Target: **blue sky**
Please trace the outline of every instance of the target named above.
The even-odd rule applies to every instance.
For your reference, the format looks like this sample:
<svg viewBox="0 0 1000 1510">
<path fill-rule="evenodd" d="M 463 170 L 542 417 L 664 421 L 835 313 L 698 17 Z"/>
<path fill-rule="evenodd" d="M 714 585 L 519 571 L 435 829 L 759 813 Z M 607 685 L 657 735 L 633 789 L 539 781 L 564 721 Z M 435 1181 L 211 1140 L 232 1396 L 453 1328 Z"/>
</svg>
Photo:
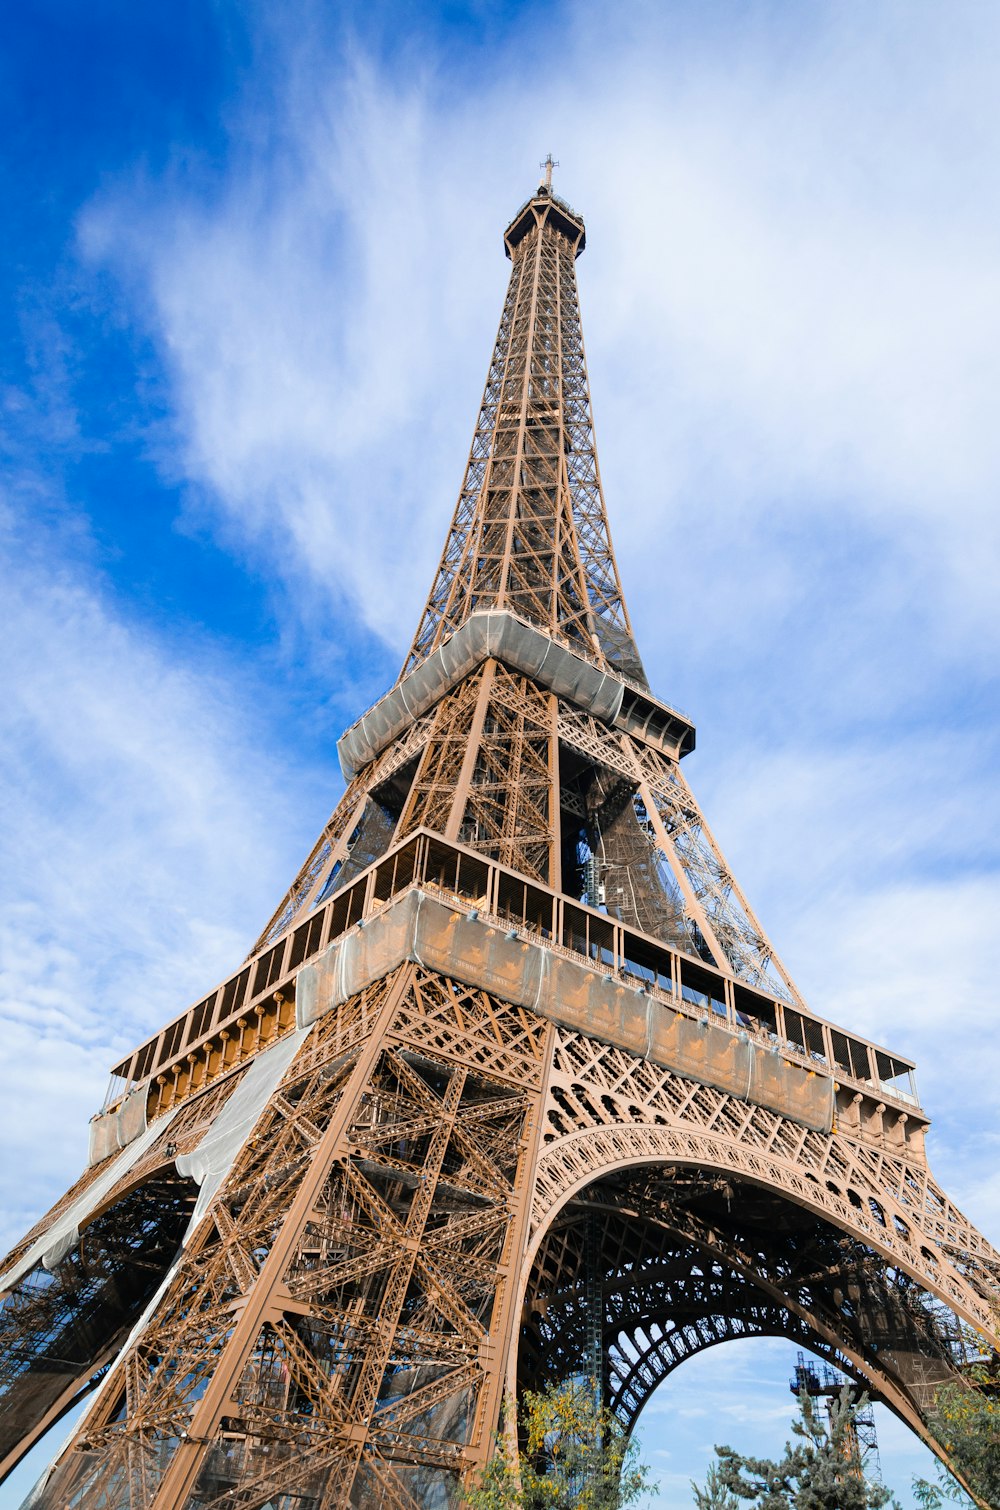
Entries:
<svg viewBox="0 0 1000 1510">
<path fill-rule="evenodd" d="M 458 486 L 507 278 L 499 234 L 552 150 L 559 189 L 587 218 L 589 243 L 579 270 L 602 473 L 626 592 L 653 686 L 696 718 L 700 745 L 687 770 L 735 871 L 812 1006 L 917 1058 L 936 1173 L 993 1240 L 1000 1240 L 994 956 L 1000 897 L 997 838 L 1000 287 L 1000 15 L 979 3 L 634 3 L 391 5 L 35 3 L 0 22 L 4 251 L 0 300 L 3 596 L 0 977 L 4 1234 L 11 1242 L 77 1173 L 110 1063 L 242 958 L 339 794 L 335 739 L 395 675 L 425 596 Z M 685 1366 L 647 1408 L 643 1434 L 668 1506 L 686 1506 L 717 1439 L 778 1450 L 788 1429 L 787 1348 L 737 1344 Z M 901 1492 L 924 1456 L 883 1416 L 883 1466 Z"/>
</svg>

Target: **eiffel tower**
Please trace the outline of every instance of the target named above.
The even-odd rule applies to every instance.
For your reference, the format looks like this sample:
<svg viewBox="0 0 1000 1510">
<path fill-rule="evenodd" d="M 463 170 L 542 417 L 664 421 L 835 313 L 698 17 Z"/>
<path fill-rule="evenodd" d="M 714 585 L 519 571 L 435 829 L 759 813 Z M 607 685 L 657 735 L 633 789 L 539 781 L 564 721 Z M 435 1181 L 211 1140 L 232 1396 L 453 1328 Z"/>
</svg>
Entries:
<svg viewBox="0 0 1000 1510">
<path fill-rule="evenodd" d="M 427 603 L 398 681 L 339 741 L 346 792 L 253 951 L 235 972 L 116 1066 L 107 1105 L 92 1121 L 89 1167 L 5 1261 L 0 1319 L 0 1452 L 7 1472 L 66 1410 L 93 1397 L 32 1499 L 33 1510 L 216 1510 L 449 1507 L 489 1455 L 505 1393 L 584 1376 L 628 1430 L 659 1383 L 688 1357 L 730 1337 L 784 1336 L 857 1380 L 948 1461 L 926 1418 L 938 1386 L 961 1378 L 970 1330 L 996 1348 L 1000 1256 L 934 1183 L 910 1061 L 810 1012 L 726 864 L 681 770 L 696 734 L 688 717 L 651 693 L 636 646 L 609 534 L 592 426 L 574 263 L 586 244 L 583 220 L 553 190 L 547 176 L 503 234 L 512 272 L 461 491 Z"/>
</svg>

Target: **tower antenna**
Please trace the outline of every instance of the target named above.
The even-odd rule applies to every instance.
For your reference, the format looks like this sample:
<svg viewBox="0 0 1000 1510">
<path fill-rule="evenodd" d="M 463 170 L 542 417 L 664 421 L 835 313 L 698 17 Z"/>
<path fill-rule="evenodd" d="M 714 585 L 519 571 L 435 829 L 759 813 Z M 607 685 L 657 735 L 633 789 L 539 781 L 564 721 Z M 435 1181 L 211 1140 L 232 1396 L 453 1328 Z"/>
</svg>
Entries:
<svg viewBox="0 0 1000 1510">
<path fill-rule="evenodd" d="M 545 160 L 538 165 L 544 170 L 544 187 L 551 192 L 552 186 L 552 174 L 554 168 L 560 166 L 559 161 L 553 159 L 551 152 L 549 152 Z"/>
</svg>

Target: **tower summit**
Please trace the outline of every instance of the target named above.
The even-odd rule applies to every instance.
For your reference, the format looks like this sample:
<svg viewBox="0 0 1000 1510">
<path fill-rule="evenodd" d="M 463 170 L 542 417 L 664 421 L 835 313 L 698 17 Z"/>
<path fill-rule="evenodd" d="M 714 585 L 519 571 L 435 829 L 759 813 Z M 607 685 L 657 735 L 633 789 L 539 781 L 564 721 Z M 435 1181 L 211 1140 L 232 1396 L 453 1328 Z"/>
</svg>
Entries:
<svg viewBox="0 0 1000 1510">
<path fill-rule="evenodd" d="M 552 189 L 550 155 L 543 182 L 503 233 L 511 275 L 458 503 L 412 646 L 395 685 L 339 741 L 346 792 L 251 954 L 231 975 L 117 1065 L 82 1177 L 10 1254 L 0 1276 L 0 1471 L 7 1472 L 62 1414 L 92 1392 L 93 1400 L 32 1501 L 33 1510 L 241 1510 L 449 1506 L 489 1454 L 504 1392 L 586 1374 L 628 1429 L 658 1383 L 690 1354 L 732 1336 L 786 1335 L 883 1399 L 947 1461 L 927 1422 L 936 1387 L 963 1376 L 962 1321 L 995 1348 L 1000 1257 L 933 1182 L 910 1061 L 810 1012 L 726 865 L 681 770 L 695 728 L 647 685 L 612 550 L 594 440 L 574 265 L 586 242 L 583 221 Z"/>
<path fill-rule="evenodd" d="M 551 191 L 551 156 L 544 183 L 512 219 L 503 237 L 512 272 L 463 485 L 439 567 L 406 664 L 411 669 L 476 611 L 493 607 L 529 620 L 588 657 L 644 681 L 612 550 L 594 442 L 574 262 L 586 246 L 583 220 Z"/>
</svg>

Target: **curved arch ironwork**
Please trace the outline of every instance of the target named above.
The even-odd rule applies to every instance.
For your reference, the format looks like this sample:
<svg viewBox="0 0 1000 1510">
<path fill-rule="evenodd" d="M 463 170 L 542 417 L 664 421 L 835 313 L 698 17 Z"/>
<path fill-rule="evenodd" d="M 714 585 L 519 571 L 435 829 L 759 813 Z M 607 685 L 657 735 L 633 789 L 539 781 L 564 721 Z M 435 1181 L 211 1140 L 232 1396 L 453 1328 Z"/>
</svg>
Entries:
<svg viewBox="0 0 1000 1510">
<path fill-rule="evenodd" d="M 996 1340 L 995 1320 L 981 1266 L 965 1273 L 951 1252 L 920 1229 L 914 1213 L 854 1170 L 851 1196 L 831 1179 L 823 1182 L 800 1154 L 808 1134 L 799 1129 L 798 1163 L 713 1131 L 635 1123 L 580 1127 L 550 1140 L 538 1160 L 530 1257 L 521 1274 L 528 1302 L 559 1262 L 549 1252 L 557 1234 L 565 1264 L 568 1235 L 597 1201 L 634 1224 L 655 1223 L 675 1255 L 688 1254 L 687 1279 L 695 1278 L 696 1299 L 657 1289 L 656 1268 L 644 1268 L 641 1251 L 626 1278 L 627 1302 L 615 1309 L 616 1281 L 613 1266 L 602 1284 L 602 1340 L 605 1398 L 630 1430 L 653 1390 L 685 1357 L 738 1335 L 786 1335 L 861 1381 L 947 1462 L 948 1453 L 926 1425 L 926 1411 L 941 1384 L 960 1377 L 963 1348 L 959 1321 Z M 514 1370 L 520 1383 L 530 1367 L 529 1326 L 523 1329 Z M 745 1121 L 757 1113 L 743 1106 Z"/>
</svg>

